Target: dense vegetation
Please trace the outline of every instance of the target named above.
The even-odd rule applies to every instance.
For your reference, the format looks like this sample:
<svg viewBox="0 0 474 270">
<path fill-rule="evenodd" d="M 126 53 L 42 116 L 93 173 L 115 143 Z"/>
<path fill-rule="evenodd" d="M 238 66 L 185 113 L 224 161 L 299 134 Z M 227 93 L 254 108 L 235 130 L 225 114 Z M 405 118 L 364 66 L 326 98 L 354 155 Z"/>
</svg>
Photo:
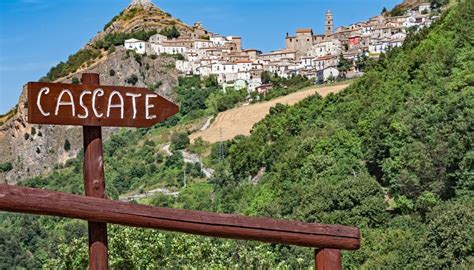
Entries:
<svg viewBox="0 0 474 270">
<path fill-rule="evenodd" d="M 178 38 L 181 34 L 174 24 L 172 27 L 165 28 L 160 31 L 160 34 L 167 37 L 169 39 Z"/>
<path fill-rule="evenodd" d="M 408 9 L 408 8 L 412 8 L 412 6 L 408 6 L 405 4 L 400 4 L 396 6 L 392 9 L 389 13 L 385 7 L 382 11 L 382 14 L 395 17 L 396 16 L 401 16 L 405 15 L 405 14 Z M 439 8 L 448 4 L 450 0 L 430 0 L 432 1 L 419 1 L 422 3 L 427 3 L 429 2 L 430 4 L 431 9 L 436 12 Z M 416 3 L 418 2 L 413 2 Z"/>
<path fill-rule="evenodd" d="M 178 92 L 182 109 L 179 115 L 151 129 L 125 130 L 113 136 L 105 145 L 107 189 L 110 197 L 117 198 L 119 194 L 155 187 L 163 187 L 181 191 L 178 197 L 157 195 L 139 202 L 154 205 L 245 214 L 315 222 L 349 224 L 361 228 L 363 241 L 361 251 L 343 253 L 346 268 L 383 269 L 471 269 L 474 265 L 474 156 L 473 148 L 474 104 L 474 28 L 474 1 L 465 1 L 454 8 L 429 30 L 410 36 L 403 46 L 390 52 L 344 92 L 323 99 L 317 96 L 311 97 L 293 107 L 278 105 L 271 109 L 271 114 L 253 128 L 252 135 L 209 147 L 201 141 L 189 146 L 184 132 L 187 123 L 210 110 L 209 99 L 218 92 L 214 79 L 202 81 L 197 78 L 181 79 Z M 115 226 L 110 226 L 111 267 L 118 269 L 203 268 L 280 268 L 284 269 L 307 268 L 315 262 L 311 249 L 237 241 L 223 240 Z M 86 227 L 84 222 L 62 219 L 1 213 L 0 225 L 0 257 L 0 269 L 16 266 L 30 269 L 44 266 L 55 269 L 85 268 L 87 264 Z M 82 192 L 81 160 L 81 155 L 50 175 L 27 180 L 24 185 L 78 193 Z M 185 165 L 180 150 L 186 147 L 200 153 L 209 152 L 209 164 L 216 164 L 216 173 L 210 181 L 203 179 L 197 166 Z M 160 145 L 168 141 L 173 136 L 172 156 L 164 155 Z M 188 175 L 188 185 L 184 188 L 183 175 Z M 264 170 L 263 176 L 252 178 Z"/>
<path fill-rule="evenodd" d="M 95 59 L 100 55 L 100 51 L 96 49 L 81 49 L 76 53 L 70 56 L 66 62 L 61 62 L 50 70 L 45 77 L 42 78 L 41 81 L 49 82 L 68 75 L 76 71 L 83 65 Z"/>
<path fill-rule="evenodd" d="M 471 267 L 474 262 L 474 218 L 473 130 L 474 122 L 473 38 L 474 32 L 472 25 L 474 18 L 474 2 L 467 1 L 457 7 L 430 31 L 426 30 L 409 38 L 402 48 L 394 50 L 343 93 L 326 98 L 312 97 L 294 107 L 278 106 L 272 109 L 270 116 L 254 127 L 252 136 L 237 138 L 226 146 L 227 159 L 214 179 L 217 194 L 215 210 L 328 223 L 352 224 L 362 228 L 364 242 L 361 251 L 345 254 L 346 264 L 375 268 L 446 268 Z M 263 168 L 267 171 L 257 185 L 247 181 Z M 291 258 L 285 254 L 280 260 Z"/>
<path fill-rule="evenodd" d="M 97 49 L 101 49 L 108 50 L 113 46 L 120 46 L 124 44 L 125 40 L 134 38 L 140 40 L 147 41 L 151 38 L 150 37 L 158 33 L 157 30 L 151 30 L 149 31 L 143 30 L 139 31 L 136 31 L 128 33 L 119 32 L 111 33 L 107 35 L 101 40 L 97 41 L 93 46 Z"/>
<path fill-rule="evenodd" d="M 18 110 L 18 105 L 15 106 L 15 107 L 11 109 L 7 112 L 4 114 L 0 114 L 0 125 L 1 125 L 7 121 L 15 115 L 17 115 L 16 114 Z"/>
<path fill-rule="evenodd" d="M 315 83 L 313 81 L 304 76 L 298 75 L 292 76 L 289 78 L 283 78 L 269 72 L 263 72 L 261 76 L 262 83 L 267 84 L 272 84 L 273 86 L 272 90 L 267 93 L 258 95 L 257 93 L 253 93 L 254 95 L 254 101 L 269 100 L 273 99 L 277 97 L 287 95 L 307 87 L 311 86 Z"/>
<path fill-rule="evenodd" d="M 123 45 L 125 40 L 132 38 L 143 40 L 148 40 L 153 35 L 157 33 L 156 29 L 149 31 L 137 31 L 129 33 L 120 33 L 122 32 L 107 34 L 102 40 L 96 41 L 93 48 L 83 49 L 72 55 L 71 54 L 66 62 L 61 62 L 50 70 L 41 80 L 46 82 L 53 81 L 66 76 L 76 71 L 84 65 L 84 64 L 91 63 L 101 55 L 101 50 L 108 50 L 110 54 L 115 50 L 115 46 L 119 46 Z"/>
</svg>

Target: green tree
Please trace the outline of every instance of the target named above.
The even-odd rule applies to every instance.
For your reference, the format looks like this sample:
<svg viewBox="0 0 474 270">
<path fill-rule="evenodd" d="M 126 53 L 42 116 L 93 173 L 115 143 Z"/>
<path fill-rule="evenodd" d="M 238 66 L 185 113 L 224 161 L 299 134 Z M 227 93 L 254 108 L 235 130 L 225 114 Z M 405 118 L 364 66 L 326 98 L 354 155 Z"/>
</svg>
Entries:
<svg viewBox="0 0 474 270">
<path fill-rule="evenodd" d="M 161 30 L 160 34 L 165 36 L 169 39 L 177 38 L 181 35 L 179 31 L 174 24 L 173 26 L 166 28 L 162 30 Z"/>
<path fill-rule="evenodd" d="M 171 148 L 174 150 L 180 150 L 184 149 L 188 146 L 190 142 L 188 134 L 183 132 L 176 132 L 171 135 Z"/>
<path fill-rule="evenodd" d="M 346 73 L 351 69 L 352 65 L 352 63 L 344 57 L 342 53 L 339 56 L 338 63 L 337 67 L 339 72 L 341 73 L 341 77 L 344 78 L 346 78 Z"/>
<path fill-rule="evenodd" d="M 261 79 L 263 84 L 267 84 L 272 82 L 272 74 L 268 71 L 263 71 L 261 75 Z"/>
</svg>

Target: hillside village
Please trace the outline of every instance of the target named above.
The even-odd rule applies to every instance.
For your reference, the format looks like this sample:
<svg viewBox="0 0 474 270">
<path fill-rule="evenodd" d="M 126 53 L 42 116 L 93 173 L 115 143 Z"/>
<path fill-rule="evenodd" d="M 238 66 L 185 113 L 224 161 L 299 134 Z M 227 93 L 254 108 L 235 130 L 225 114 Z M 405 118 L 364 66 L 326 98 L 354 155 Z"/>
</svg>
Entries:
<svg viewBox="0 0 474 270">
<path fill-rule="evenodd" d="M 83 73 L 99 73 L 101 85 L 145 87 L 180 104 L 181 111 L 174 118 L 149 128 L 102 128 L 104 174 L 108 201 L 119 200 L 133 207 L 160 207 L 155 217 L 139 211 L 131 213 L 148 224 L 155 221 L 161 212 L 190 210 L 247 216 L 255 220 L 281 219 L 316 224 L 340 224 L 360 228 L 361 249 L 343 252 L 339 260 L 346 269 L 473 269 L 474 261 L 474 133 L 474 92 L 472 70 L 474 63 L 474 1 L 454 0 L 431 0 L 431 5 L 422 3 L 429 0 L 405 0 L 394 8 L 366 21 L 339 28 L 341 14 L 322 11 L 321 24 L 327 21 L 322 34 L 316 34 L 310 29 L 297 29 L 295 34 L 282 32 L 282 49 L 267 53 L 246 47 L 242 38 L 209 32 L 199 23 L 190 26 L 155 6 L 150 0 L 133 0 L 132 4 L 115 17 L 80 50 L 50 70 L 44 82 L 77 84 Z M 110 269 L 313 269 L 320 249 L 211 237 L 109 224 L 106 228 Z M 27 89 L 25 85 L 17 106 L 0 118 L 0 182 L 16 190 L 42 189 L 38 193 L 61 192 L 58 203 L 67 203 L 68 194 L 84 195 L 84 173 L 83 128 L 79 126 L 36 125 L 28 123 Z M 88 223 L 82 220 L 0 212 L 0 269 L 88 269 Z M 9 204 L 9 198 L 32 194 L 28 192 L 0 192 L 3 207 Z M 44 205 L 56 206 L 53 196 L 39 196 Z M 358 76 L 356 80 L 325 85 L 329 81 Z M 71 14 L 84 12 L 64 3 Z M 21 200 L 22 204 L 38 210 L 29 200 Z M 200 216 L 194 224 L 209 224 Z M 280 239 L 289 237 L 275 227 Z M 115 216 L 123 213 L 114 207 Z M 307 87 L 315 82 L 323 85 Z"/>
<path fill-rule="evenodd" d="M 401 46 L 408 33 L 430 26 L 438 17 L 432 12 L 430 3 L 421 3 L 407 10 L 402 16 L 390 16 L 387 12 L 369 19 L 369 20 L 335 28 L 333 12 L 327 11 L 325 18 L 325 34 L 315 34 L 312 29 L 297 29 L 295 35 L 286 34 L 285 41 L 285 48 L 267 53 L 263 53 L 257 49 L 243 49 L 241 36 L 224 36 L 206 31 L 200 22 L 194 24 L 194 31 L 190 34 L 171 38 L 162 34 L 153 35 L 148 41 L 133 39 L 126 40 L 124 45 L 127 50 L 134 50 L 137 54 L 160 55 L 178 55 L 176 63 L 177 70 L 184 75 L 216 76 L 220 85 L 239 89 L 247 87 L 250 92 L 256 91 L 262 93 L 271 89 L 271 85 L 262 83 L 261 75 L 264 71 L 286 78 L 296 75 L 301 75 L 313 80 L 317 83 L 322 83 L 334 80 L 339 77 L 349 78 L 362 75 L 363 71 L 358 64 L 365 59 L 378 57 L 392 48 Z M 339 66 L 341 60 L 347 64 L 343 71 Z"/>
</svg>

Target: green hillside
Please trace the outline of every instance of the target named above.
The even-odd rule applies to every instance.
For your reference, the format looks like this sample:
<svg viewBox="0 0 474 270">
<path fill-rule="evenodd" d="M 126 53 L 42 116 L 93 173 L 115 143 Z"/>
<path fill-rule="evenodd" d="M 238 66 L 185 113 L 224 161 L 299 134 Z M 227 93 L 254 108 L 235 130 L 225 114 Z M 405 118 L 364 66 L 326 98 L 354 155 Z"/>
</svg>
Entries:
<svg viewBox="0 0 474 270">
<path fill-rule="evenodd" d="M 255 126 L 250 137 L 238 137 L 231 141 L 210 146 L 201 141 L 187 148 L 204 156 L 205 165 L 217 169 L 214 177 L 207 182 L 197 167 L 184 165 L 182 156 L 175 150 L 171 156 L 162 155 L 160 145 L 168 141 L 172 133 L 187 131 L 203 114 L 208 105 L 206 98 L 217 94 L 213 82 L 183 81 L 178 91 L 186 108 L 178 117 L 151 129 L 125 130 L 113 136 L 105 145 L 105 164 L 108 194 L 113 198 L 126 193 L 164 187 L 181 192 L 178 197 L 156 195 L 138 202 L 152 205 L 244 214 L 314 222 L 346 224 L 361 227 L 363 243 L 359 251 L 342 253 L 345 268 L 385 269 L 472 269 L 474 265 L 474 88 L 474 1 L 463 1 L 452 8 L 431 28 L 410 36 L 402 47 L 393 50 L 371 66 L 364 76 L 343 92 L 323 99 L 317 96 L 311 97 L 292 107 L 279 105 L 271 109 L 271 114 Z M 305 269 L 314 265 L 313 249 L 240 241 L 224 240 L 149 230 L 109 226 L 110 262 L 113 269 L 230 269 L 253 268 Z M 80 269 L 87 267 L 87 229 L 83 221 L 0 213 L 0 248 L 0 269 L 16 266 L 25 268 Z M 81 156 L 51 174 L 27 180 L 23 185 L 82 193 Z M 182 93 L 185 89 L 202 90 L 202 97 Z M 181 148 L 187 142 L 176 139 L 171 148 Z M 183 182 L 184 170 L 188 178 L 186 188 Z"/>
<path fill-rule="evenodd" d="M 474 2 L 466 1 L 453 9 L 431 29 L 410 37 L 403 47 L 392 51 L 360 79 L 341 94 L 324 99 L 313 97 L 293 107 L 277 106 L 266 119 L 254 127 L 252 137 L 237 139 L 227 145 L 227 162 L 216 177 L 218 197 L 218 210 L 318 222 L 349 224 L 362 227 L 363 245 L 361 251 L 345 254 L 345 262 L 350 265 L 371 268 L 455 268 L 474 264 L 474 154 L 473 150 L 474 102 Z M 263 167 L 267 168 L 264 177 L 256 184 L 247 181 L 248 177 L 256 174 Z"/>
</svg>

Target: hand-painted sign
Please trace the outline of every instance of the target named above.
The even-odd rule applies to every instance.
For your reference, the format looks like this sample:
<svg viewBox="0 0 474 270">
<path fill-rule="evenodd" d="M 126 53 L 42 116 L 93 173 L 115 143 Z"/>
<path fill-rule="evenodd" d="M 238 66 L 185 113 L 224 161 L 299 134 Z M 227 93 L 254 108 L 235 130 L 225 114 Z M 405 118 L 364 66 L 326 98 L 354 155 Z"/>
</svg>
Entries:
<svg viewBox="0 0 474 270">
<path fill-rule="evenodd" d="M 178 106 L 160 96 L 145 88 L 94 85 L 84 84 L 70 84 L 29 82 L 27 87 L 28 89 L 28 123 L 39 124 L 98 126 L 141 127 L 148 127 L 160 122 L 177 113 L 179 110 Z"/>
</svg>

